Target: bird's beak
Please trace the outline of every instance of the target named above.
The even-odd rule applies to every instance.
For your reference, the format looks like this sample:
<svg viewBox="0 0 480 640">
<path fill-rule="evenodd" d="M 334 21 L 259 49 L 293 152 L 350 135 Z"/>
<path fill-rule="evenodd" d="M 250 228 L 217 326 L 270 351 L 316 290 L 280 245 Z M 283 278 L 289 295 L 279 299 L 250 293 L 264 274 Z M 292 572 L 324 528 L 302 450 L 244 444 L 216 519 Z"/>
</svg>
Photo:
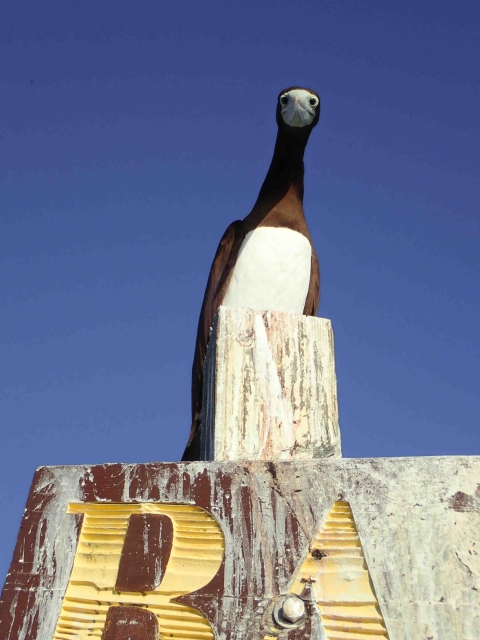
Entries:
<svg viewBox="0 0 480 640">
<path fill-rule="evenodd" d="M 293 96 L 286 105 L 282 106 L 281 113 L 283 119 L 286 124 L 292 127 L 302 127 L 310 125 L 314 119 L 315 113 L 314 109 L 309 105 L 307 99 L 300 95 Z"/>
</svg>

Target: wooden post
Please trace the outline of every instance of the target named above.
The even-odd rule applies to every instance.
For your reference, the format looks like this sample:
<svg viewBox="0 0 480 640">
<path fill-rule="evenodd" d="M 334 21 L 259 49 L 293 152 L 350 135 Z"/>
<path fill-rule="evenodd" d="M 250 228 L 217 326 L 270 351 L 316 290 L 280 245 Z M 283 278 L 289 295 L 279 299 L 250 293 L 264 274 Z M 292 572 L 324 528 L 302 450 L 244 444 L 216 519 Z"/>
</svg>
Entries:
<svg viewBox="0 0 480 640">
<path fill-rule="evenodd" d="M 479 576 L 480 456 L 449 457 L 305 460 L 247 462 L 116 464 L 40 468 L 35 475 L 12 562 L 0 600 L 0 640 L 157 640 L 164 637 L 174 640 L 348 640 L 478 640 L 480 624 Z M 299 605 L 306 614 L 296 622 L 285 616 L 289 605 Z"/>
<path fill-rule="evenodd" d="M 341 451 L 334 356 L 333 332 L 330 320 L 278 312 L 220 307 L 214 321 L 205 363 L 202 426 L 202 460 L 268 460 L 305 459 L 341 456 Z"/>
</svg>

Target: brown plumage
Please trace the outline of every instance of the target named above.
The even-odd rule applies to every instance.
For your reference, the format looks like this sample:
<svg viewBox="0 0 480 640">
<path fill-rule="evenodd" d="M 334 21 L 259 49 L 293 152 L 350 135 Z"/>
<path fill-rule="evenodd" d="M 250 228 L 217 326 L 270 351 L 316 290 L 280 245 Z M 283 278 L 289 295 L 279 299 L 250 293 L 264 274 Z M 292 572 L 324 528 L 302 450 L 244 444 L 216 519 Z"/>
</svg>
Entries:
<svg viewBox="0 0 480 640">
<path fill-rule="evenodd" d="M 226 230 L 217 249 L 210 272 L 200 314 L 192 371 L 192 425 L 189 439 L 182 460 L 199 460 L 201 403 L 202 399 L 203 368 L 210 330 L 215 315 L 224 298 L 236 264 L 240 248 L 247 233 L 259 227 L 282 227 L 298 232 L 307 238 L 311 245 L 311 262 L 310 281 L 303 311 L 304 315 L 315 316 L 318 310 L 320 293 L 319 282 L 320 278 L 318 260 L 312 244 L 303 209 L 304 179 L 304 151 L 313 127 L 318 123 L 320 112 L 319 96 L 309 88 L 305 90 L 317 98 L 318 102 L 312 122 L 304 126 L 289 126 L 284 120 L 280 99 L 293 90 L 304 89 L 299 87 L 290 87 L 278 95 L 276 116 L 278 132 L 271 164 L 252 211 L 241 221 L 234 221 Z"/>
</svg>

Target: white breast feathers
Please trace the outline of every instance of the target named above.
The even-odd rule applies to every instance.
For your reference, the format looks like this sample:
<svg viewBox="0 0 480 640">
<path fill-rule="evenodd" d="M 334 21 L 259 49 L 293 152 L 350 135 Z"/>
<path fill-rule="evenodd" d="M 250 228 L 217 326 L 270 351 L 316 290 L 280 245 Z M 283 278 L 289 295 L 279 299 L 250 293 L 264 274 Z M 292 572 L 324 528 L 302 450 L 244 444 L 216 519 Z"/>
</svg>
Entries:
<svg viewBox="0 0 480 640">
<path fill-rule="evenodd" d="M 311 270 L 311 246 L 309 241 L 304 235 L 286 228 L 261 227 L 247 234 L 241 246 L 235 267 L 223 302 L 223 306 L 250 308 L 260 310 L 274 310 L 298 314 L 302 315 L 309 286 Z"/>
</svg>

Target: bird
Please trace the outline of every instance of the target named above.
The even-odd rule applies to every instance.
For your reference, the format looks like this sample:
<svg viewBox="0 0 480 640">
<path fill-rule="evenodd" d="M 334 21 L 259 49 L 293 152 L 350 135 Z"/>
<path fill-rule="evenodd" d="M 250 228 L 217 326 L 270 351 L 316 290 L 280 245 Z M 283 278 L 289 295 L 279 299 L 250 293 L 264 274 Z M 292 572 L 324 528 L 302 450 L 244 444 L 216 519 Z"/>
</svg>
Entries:
<svg viewBox="0 0 480 640">
<path fill-rule="evenodd" d="M 229 225 L 220 241 L 210 271 L 199 318 L 192 370 L 191 406 L 192 420 L 190 435 L 181 461 L 200 460 L 200 440 L 202 399 L 203 369 L 212 322 L 219 306 L 235 307 L 286 312 L 314 317 L 317 313 L 320 297 L 320 274 L 318 261 L 303 210 L 304 182 L 304 152 L 313 128 L 318 124 L 320 115 L 320 96 L 313 90 L 293 85 L 279 93 L 276 105 L 276 119 L 278 130 L 271 163 L 252 210 L 243 220 L 236 220 Z"/>
</svg>

